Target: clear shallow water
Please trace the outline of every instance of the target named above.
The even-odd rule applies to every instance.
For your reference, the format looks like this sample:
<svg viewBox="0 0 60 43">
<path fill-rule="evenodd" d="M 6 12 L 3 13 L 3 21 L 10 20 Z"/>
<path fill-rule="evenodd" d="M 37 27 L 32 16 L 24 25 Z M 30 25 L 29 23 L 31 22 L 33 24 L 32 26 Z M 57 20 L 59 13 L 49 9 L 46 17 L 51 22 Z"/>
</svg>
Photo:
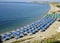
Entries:
<svg viewBox="0 0 60 43">
<path fill-rule="evenodd" d="M 17 28 L 19 28 L 25 25 L 33 22 L 38 19 L 42 16 L 46 14 L 44 13 L 47 13 L 50 8 L 51 7 L 47 4 L 42 4 L 28 3 L 0 3 L 0 33 L 3 33 L 7 31 L 13 30 Z"/>
</svg>

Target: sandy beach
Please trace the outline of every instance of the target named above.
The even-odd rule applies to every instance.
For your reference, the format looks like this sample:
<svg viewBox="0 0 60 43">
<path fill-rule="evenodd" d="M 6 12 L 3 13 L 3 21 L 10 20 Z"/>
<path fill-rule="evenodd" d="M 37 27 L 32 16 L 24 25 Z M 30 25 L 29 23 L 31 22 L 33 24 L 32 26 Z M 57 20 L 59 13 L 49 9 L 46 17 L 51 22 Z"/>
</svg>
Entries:
<svg viewBox="0 0 60 43">
<path fill-rule="evenodd" d="M 31 39 L 29 41 L 32 41 L 40 39 L 41 40 L 45 38 L 51 37 L 53 35 L 59 32 L 56 31 L 60 25 L 60 22 L 56 21 L 44 32 L 42 32 L 38 31 L 37 33 L 30 36 L 26 36 L 22 38 L 18 39 L 13 39 L 3 42 L 4 43 L 8 43 L 9 42 L 10 43 L 16 41 L 23 39 L 24 39 L 31 37 L 35 37 Z M 26 42 L 28 41 L 28 40 L 25 40 L 27 41 L 23 41 Z"/>
<path fill-rule="evenodd" d="M 31 37 L 35 37 L 31 39 L 29 41 L 31 41 L 35 40 L 42 39 L 50 37 L 55 34 L 59 32 L 55 31 L 59 28 L 57 27 L 60 27 L 60 22 L 59 22 L 56 20 L 53 24 L 48 27 L 46 31 L 42 32 L 38 31 L 37 33 L 30 36 L 24 36 L 23 38 L 15 39 L 16 38 L 12 39 L 11 39 L 7 41 L 2 42 L 4 43 L 9 43 L 7 42 L 11 43 L 15 41 L 22 40 L 20 39 L 25 39 Z M 55 7 L 55 5 L 50 4 L 50 8 L 51 7 L 48 13 L 48 14 L 52 14 L 52 12 L 56 12 L 58 9 L 59 8 Z M 27 41 L 23 41 L 26 42 L 28 41 L 28 40 L 25 40 Z"/>
<path fill-rule="evenodd" d="M 44 32 L 40 32 L 40 31 L 35 34 L 36 37 L 32 39 L 28 40 L 31 42 L 35 40 L 40 40 L 51 37 L 53 35 L 59 33 L 56 31 L 60 25 L 60 22 L 56 21 Z M 29 41 L 27 40 L 23 42 L 25 42 L 25 43 Z"/>
<path fill-rule="evenodd" d="M 52 14 L 54 12 L 58 13 L 57 11 L 59 10 L 60 8 L 59 8 L 56 6 L 57 5 L 57 3 L 53 4 L 53 3 L 49 3 L 50 6 L 50 10 L 49 11 L 48 14 Z M 59 3 L 60 4 L 60 3 Z M 60 12 L 59 13 L 60 13 Z"/>
</svg>

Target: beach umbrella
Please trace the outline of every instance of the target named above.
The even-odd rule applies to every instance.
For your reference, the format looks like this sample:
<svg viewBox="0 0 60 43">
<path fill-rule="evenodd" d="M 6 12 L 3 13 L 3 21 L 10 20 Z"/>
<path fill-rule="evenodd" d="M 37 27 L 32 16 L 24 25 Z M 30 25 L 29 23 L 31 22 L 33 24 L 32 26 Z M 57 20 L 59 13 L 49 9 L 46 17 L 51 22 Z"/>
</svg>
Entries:
<svg viewBox="0 0 60 43">
<path fill-rule="evenodd" d="M 34 28 L 31 29 L 34 30 Z"/>
<path fill-rule="evenodd" d="M 16 29 L 17 33 L 20 34 L 20 29 Z"/>
<path fill-rule="evenodd" d="M 37 31 L 33 30 L 33 34 L 37 33 L 35 32 Z"/>
<path fill-rule="evenodd" d="M 32 31 L 34 30 L 29 30 L 29 35 L 32 35 L 34 33 Z"/>
<path fill-rule="evenodd" d="M 14 37 L 17 39 L 20 37 L 20 33 L 16 32 L 17 31 L 12 31 Z"/>
<path fill-rule="evenodd" d="M 7 34 L 2 34 L 1 37 L 4 38 L 5 38 Z"/>
<path fill-rule="evenodd" d="M 7 35 L 11 37 L 13 36 L 12 33 L 13 32 L 8 32 Z"/>
<path fill-rule="evenodd" d="M 16 31 L 20 31 L 20 29 L 16 29 Z"/>
<path fill-rule="evenodd" d="M 27 35 L 28 31 L 28 29 L 24 29 L 24 35 Z"/>
<path fill-rule="evenodd" d="M 26 28 L 26 26 L 23 27 Z"/>
<path fill-rule="evenodd" d="M 36 33 L 35 32 L 34 28 L 31 29 L 32 33 Z"/>
<path fill-rule="evenodd" d="M 12 34 L 16 33 L 16 31 L 12 31 Z"/>
<path fill-rule="evenodd" d="M 47 23 L 47 25 L 43 28 L 47 29 L 49 27 L 49 23 Z"/>
<path fill-rule="evenodd" d="M 21 31 L 25 31 L 23 30 L 27 28 L 25 27 L 26 28 L 22 27 L 21 27 Z"/>
<path fill-rule="evenodd" d="M 35 30 L 36 31 L 38 31 L 37 27 Z"/>
<path fill-rule="evenodd" d="M 18 34 L 17 33 L 16 31 L 12 31 L 13 36 L 14 34 Z"/>
<path fill-rule="evenodd" d="M 45 31 L 45 30 L 47 26 L 43 26 L 45 27 L 42 27 L 41 31 Z"/>
<path fill-rule="evenodd" d="M 25 26 L 28 28 L 31 26 L 29 25 Z"/>
<path fill-rule="evenodd" d="M 38 30 L 40 30 L 40 27 L 38 27 Z"/>
<path fill-rule="evenodd" d="M 43 27 L 42 29 L 39 30 L 42 32 L 44 32 L 45 31 Z"/>
<path fill-rule="evenodd" d="M 8 40 L 12 37 L 7 35 L 5 39 Z"/>
<path fill-rule="evenodd" d="M 24 34 L 27 34 L 27 31 L 25 31 Z"/>
<path fill-rule="evenodd" d="M 17 32 L 16 31 L 12 31 L 13 34 Z"/>
<path fill-rule="evenodd" d="M 2 34 L 1 36 L 1 40 L 4 41 L 5 41 L 6 35 L 8 34 Z"/>
<path fill-rule="evenodd" d="M 26 28 L 25 31 L 26 32 L 28 33 L 30 29 L 28 28 Z"/>
<path fill-rule="evenodd" d="M 20 31 L 20 36 L 24 36 L 24 31 Z"/>
<path fill-rule="evenodd" d="M 20 31 L 15 32 L 20 36 Z"/>
<path fill-rule="evenodd" d="M 34 25 L 34 23 L 31 24 Z"/>
<path fill-rule="evenodd" d="M 33 29 L 32 28 L 29 32 L 29 35 L 35 34 L 37 32 Z"/>
<path fill-rule="evenodd" d="M 16 33 L 13 33 L 14 36 L 17 40 L 20 36 L 20 35 Z"/>
</svg>

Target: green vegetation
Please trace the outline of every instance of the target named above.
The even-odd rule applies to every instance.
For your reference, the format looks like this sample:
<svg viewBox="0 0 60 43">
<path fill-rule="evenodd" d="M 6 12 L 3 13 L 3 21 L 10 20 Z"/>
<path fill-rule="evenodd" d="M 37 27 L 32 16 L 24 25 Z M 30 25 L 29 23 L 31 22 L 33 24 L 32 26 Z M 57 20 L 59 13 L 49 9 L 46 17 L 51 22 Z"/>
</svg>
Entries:
<svg viewBox="0 0 60 43">
<path fill-rule="evenodd" d="M 18 43 L 31 39 L 35 37 L 30 37 L 30 38 L 18 40 L 19 41 L 11 42 L 14 43 Z"/>
</svg>

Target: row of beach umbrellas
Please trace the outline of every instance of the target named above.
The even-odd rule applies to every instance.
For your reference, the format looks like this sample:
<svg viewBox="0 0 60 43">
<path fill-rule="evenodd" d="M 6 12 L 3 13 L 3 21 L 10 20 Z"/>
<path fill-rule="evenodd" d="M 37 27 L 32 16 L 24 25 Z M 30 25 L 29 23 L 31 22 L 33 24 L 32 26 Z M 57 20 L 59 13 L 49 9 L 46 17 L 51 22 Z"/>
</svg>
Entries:
<svg viewBox="0 0 60 43">
<path fill-rule="evenodd" d="M 9 32 L 5 34 L 0 35 L 3 37 L 1 37 L 2 41 L 9 40 L 13 38 L 18 39 L 21 37 L 25 36 L 26 34 L 26 36 L 34 34 L 39 31 L 43 32 L 44 31 L 57 19 L 53 16 L 46 16 L 40 20 L 37 21 L 26 26 L 22 27 L 19 29 L 17 29 L 13 31 Z"/>
</svg>

